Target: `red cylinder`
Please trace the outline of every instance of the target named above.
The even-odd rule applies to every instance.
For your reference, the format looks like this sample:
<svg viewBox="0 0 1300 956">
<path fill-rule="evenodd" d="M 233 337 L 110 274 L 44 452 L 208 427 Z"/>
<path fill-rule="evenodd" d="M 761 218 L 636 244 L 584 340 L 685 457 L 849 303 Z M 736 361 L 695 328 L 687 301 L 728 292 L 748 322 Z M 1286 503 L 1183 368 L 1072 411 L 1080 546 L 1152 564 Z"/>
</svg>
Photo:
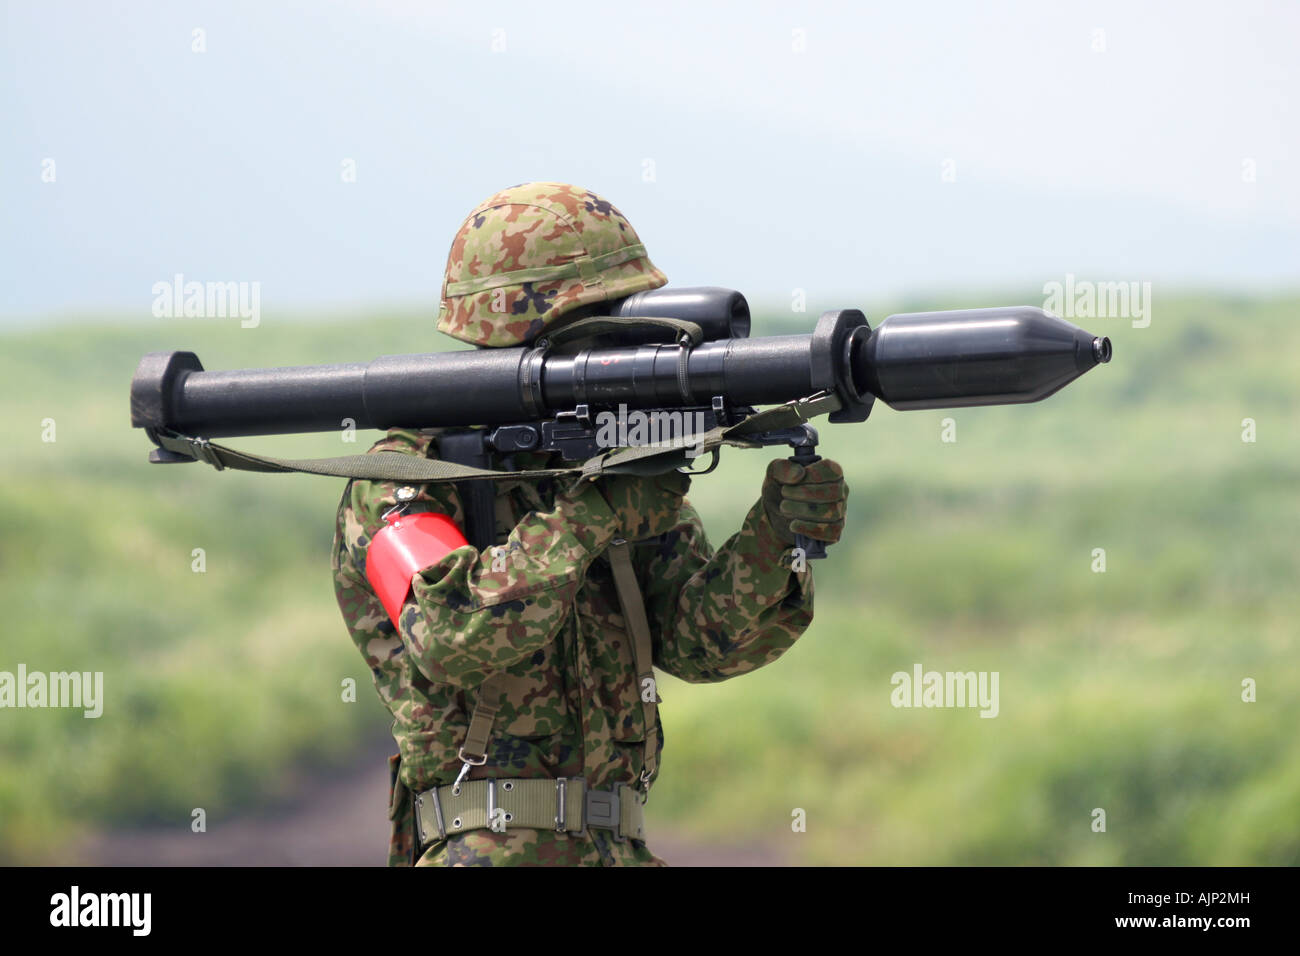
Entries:
<svg viewBox="0 0 1300 956">
<path fill-rule="evenodd" d="M 394 625 L 398 626 L 401 609 L 409 595 L 414 574 L 434 564 L 451 552 L 468 544 L 461 531 L 448 516 L 440 513 L 427 512 L 410 515 L 401 515 L 388 519 L 388 524 L 375 535 L 367 551 L 366 577 Z"/>
</svg>

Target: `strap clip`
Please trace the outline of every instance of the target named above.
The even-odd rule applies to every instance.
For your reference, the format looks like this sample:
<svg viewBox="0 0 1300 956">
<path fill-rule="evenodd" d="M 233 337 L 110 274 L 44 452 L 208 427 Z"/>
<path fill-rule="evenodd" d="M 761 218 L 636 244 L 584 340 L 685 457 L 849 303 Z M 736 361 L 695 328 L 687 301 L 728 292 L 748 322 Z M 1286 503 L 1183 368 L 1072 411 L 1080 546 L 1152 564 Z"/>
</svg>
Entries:
<svg viewBox="0 0 1300 956">
<path fill-rule="evenodd" d="M 209 464 L 217 471 L 224 470 L 225 466 L 218 457 L 209 440 L 205 438 L 186 437 L 184 439 L 189 446 L 190 452 L 195 459 Z"/>
<path fill-rule="evenodd" d="M 460 788 L 461 784 L 470 771 L 472 767 L 485 765 L 488 759 L 486 754 L 476 757 L 465 754 L 465 749 L 462 745 L 458 752 L 458 756 L 463 762 L 461 769 L 456 779 L 453 784 L 453 794 L 459 795 Z"/>
</svg>

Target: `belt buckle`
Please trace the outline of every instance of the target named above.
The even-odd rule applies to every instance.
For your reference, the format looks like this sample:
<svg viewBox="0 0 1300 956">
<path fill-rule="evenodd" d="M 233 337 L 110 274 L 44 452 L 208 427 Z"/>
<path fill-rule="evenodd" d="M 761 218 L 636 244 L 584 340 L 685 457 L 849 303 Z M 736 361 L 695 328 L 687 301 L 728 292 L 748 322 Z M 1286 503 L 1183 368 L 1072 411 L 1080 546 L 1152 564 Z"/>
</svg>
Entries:
<svg viewBox="0 0 1300 956">
<path fill-rule="evenodd" d="M 558 778 L 556 782 L 556 808 L 554 828 L 556 832 L 565 832 L 568 825 L 566 819 L 567 778 Z"/>
<path fill-rule="evenodd" d="M 447 834 L 437 787 L 436 785 L 425 792 L 415 795 L 413 801 L 413 813 L 416 830 L 416 838 L 421 849 L 425 846 L 438 840 L 446 839 Z M 432 837 L 426 839 L 424 829 L 423 811 L 425 798 L 430 799 L 434 812 L 434 819 L 437 829 Z"/>
<path fill-rule="evenodd" d="M 613 830 L 615 842 L 624 842 L 625 838 L 620 831 L 620 800 L 617 791 L 593 791 L 587 791 L 585 802 L 586 826 Z"/>
<path fill-rule="evenodd" d="M 644 807 L 646 801 L 644 792 L 640 791 L 633 785 L 622 783 L 617 785 L 621 811 L 622 801 L 629 800 L 636 806 Z M 631 832 L 623 835 L 624 839 L 631 838 L 644 842 L 644 813 L 638 814 L 634 812 Z M 639 817 L 640 823 L 636 822 Z"/>
</svg>

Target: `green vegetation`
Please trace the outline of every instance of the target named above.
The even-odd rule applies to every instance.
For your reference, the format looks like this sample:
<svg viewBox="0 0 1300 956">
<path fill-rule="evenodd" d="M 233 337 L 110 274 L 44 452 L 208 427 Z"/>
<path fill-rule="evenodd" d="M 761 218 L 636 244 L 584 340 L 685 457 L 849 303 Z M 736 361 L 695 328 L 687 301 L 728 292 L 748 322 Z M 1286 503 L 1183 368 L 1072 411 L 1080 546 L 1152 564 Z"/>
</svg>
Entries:
<svg viewBox="0 0 1300 956">
<path fill-rule="evenodd" d="M 1300 299 L 1158 299 L 1149 329 L 1110 318 L 1079 323 L 1114 340 L 1116 359 L 1041 405 L 901 414 L 880 405 L 865 425 L 823 427 L 824 452 L 844 464 L 852 491 L 847 537 L 818 570 L 815 626 L 781 662 L 738 681 L 700 687 L 664 679 L 667 746 L 649 820 L 706 840 L 761 840 L 785 848 L 795 861 L 842 863 L 1300 864 L 1300 674 L 1293 665 L 1300 650 L 1300 426 Z M 205 807 L 211 821 L 274 798 L 289 766 L 341 763 L 386 720 L 333 606 L 328 549 L 341 482 L 308 477 L 216 474 L 204 466 L 146 466 L 147 440 L 127 426 L 127 384 L 144 351 L 190 347 L 212 368 L 347 361 L 437 345 L 427 317 L 392 314 L 357 325 L 265 320 L 255 331 L 211 319 L 8 333 L 0 363 L 4 481 L 0 488 L 0 606 L 5 607 L 0 669 L 104 671 L 105 715 L 96 721 L 73 711 L 0 710 L 0 859 L 56 859 L 82 826 L 148 823 L 187 826 L 192 808 Z M 975 709 L 894 709 L 889 677 L 918 663 L 928 670 L 1000 672 L 1000 715 L 982 720 Z M 766 453 L 735 450 L 691 492 L 719 544 L 758 494 Z M 371 435 L 341 449 L 338 435 L 231 440 L 235 446 L 313 456 L 366 448 Z M 904 307 L 957 307 L 1042 298 L 1025 291 Z M 1258 681 L 1258 702 L 1242 703 L 1242 679 Z M 940 441 L 941 419 L 955 419 L 957 442 Z M 807 833 L 791 832 L 793 809 L 806 811 Z M 357 704 L 341 700 L 344 679 L 357 681 Z M 55 419 L 57 442 L 40 441 L 44 418 Z M 1256 420 L 1257 442 L 1240 440 L 1245 417 Z M 1093 808 L 1106 810 L 1106 833 L 1092 832 Z M 192 572 L 193 548 L 203 548 L 207 572 Z M 1105 548 L 1106 573 L 1093 573 L 1095 548 Z M 760 320 L 755 332 L 785 331 Z"/>
</svg>

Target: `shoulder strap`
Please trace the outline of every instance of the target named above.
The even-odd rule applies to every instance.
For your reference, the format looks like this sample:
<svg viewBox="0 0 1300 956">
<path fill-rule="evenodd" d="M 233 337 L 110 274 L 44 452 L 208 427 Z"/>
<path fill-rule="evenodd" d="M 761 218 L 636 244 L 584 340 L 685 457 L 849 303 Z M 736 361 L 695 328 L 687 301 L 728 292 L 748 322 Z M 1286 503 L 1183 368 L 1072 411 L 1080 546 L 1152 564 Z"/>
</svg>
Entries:
<svg viewBox="0 0 1300 956">
<path fill-rule="evenodd" d="M 763 410 L 732 426 L 719 426 L 696 438 L 605 451 L 576 466 L 511 472 L 473 467 L 391 451 L 318 459 L 283 459 L 243 452 L 197 437 L 190 437 L 163 430 L 151 430 L 152 437 L 165 450 L 224 469 L 272 473 L 301 473 L 335 477 L 416 483 L 506 478 L 517 479 L 571 476 L 593 479 L 601 474 L 659 474 L 687 464 L 686 449 L 700 447 L 704 451 L 713 451 L 725 444 L 742 447 L 757 447 L 746 436 L 797 425 L 840 408 L 842 403 L 832 392 L 820 394 Z"/>
<path fill-rule="evenodd" d="M 643 597 L 631 560 L 628 542 L 621 538 L 615 540 L 608 549 L 612 571 L 624 619 L 633 641 L 633 647 L 636 689 L 641 701 L 645 726 L 645 739 L 643 753 L 643 767 L 639 781 L 644 792 L 648 789 L 650 780 L 656 771 L 658 750 L 657 705 L 660 701 L 653 669 L 653 639 L 646 614 Z"/>
</svg>

